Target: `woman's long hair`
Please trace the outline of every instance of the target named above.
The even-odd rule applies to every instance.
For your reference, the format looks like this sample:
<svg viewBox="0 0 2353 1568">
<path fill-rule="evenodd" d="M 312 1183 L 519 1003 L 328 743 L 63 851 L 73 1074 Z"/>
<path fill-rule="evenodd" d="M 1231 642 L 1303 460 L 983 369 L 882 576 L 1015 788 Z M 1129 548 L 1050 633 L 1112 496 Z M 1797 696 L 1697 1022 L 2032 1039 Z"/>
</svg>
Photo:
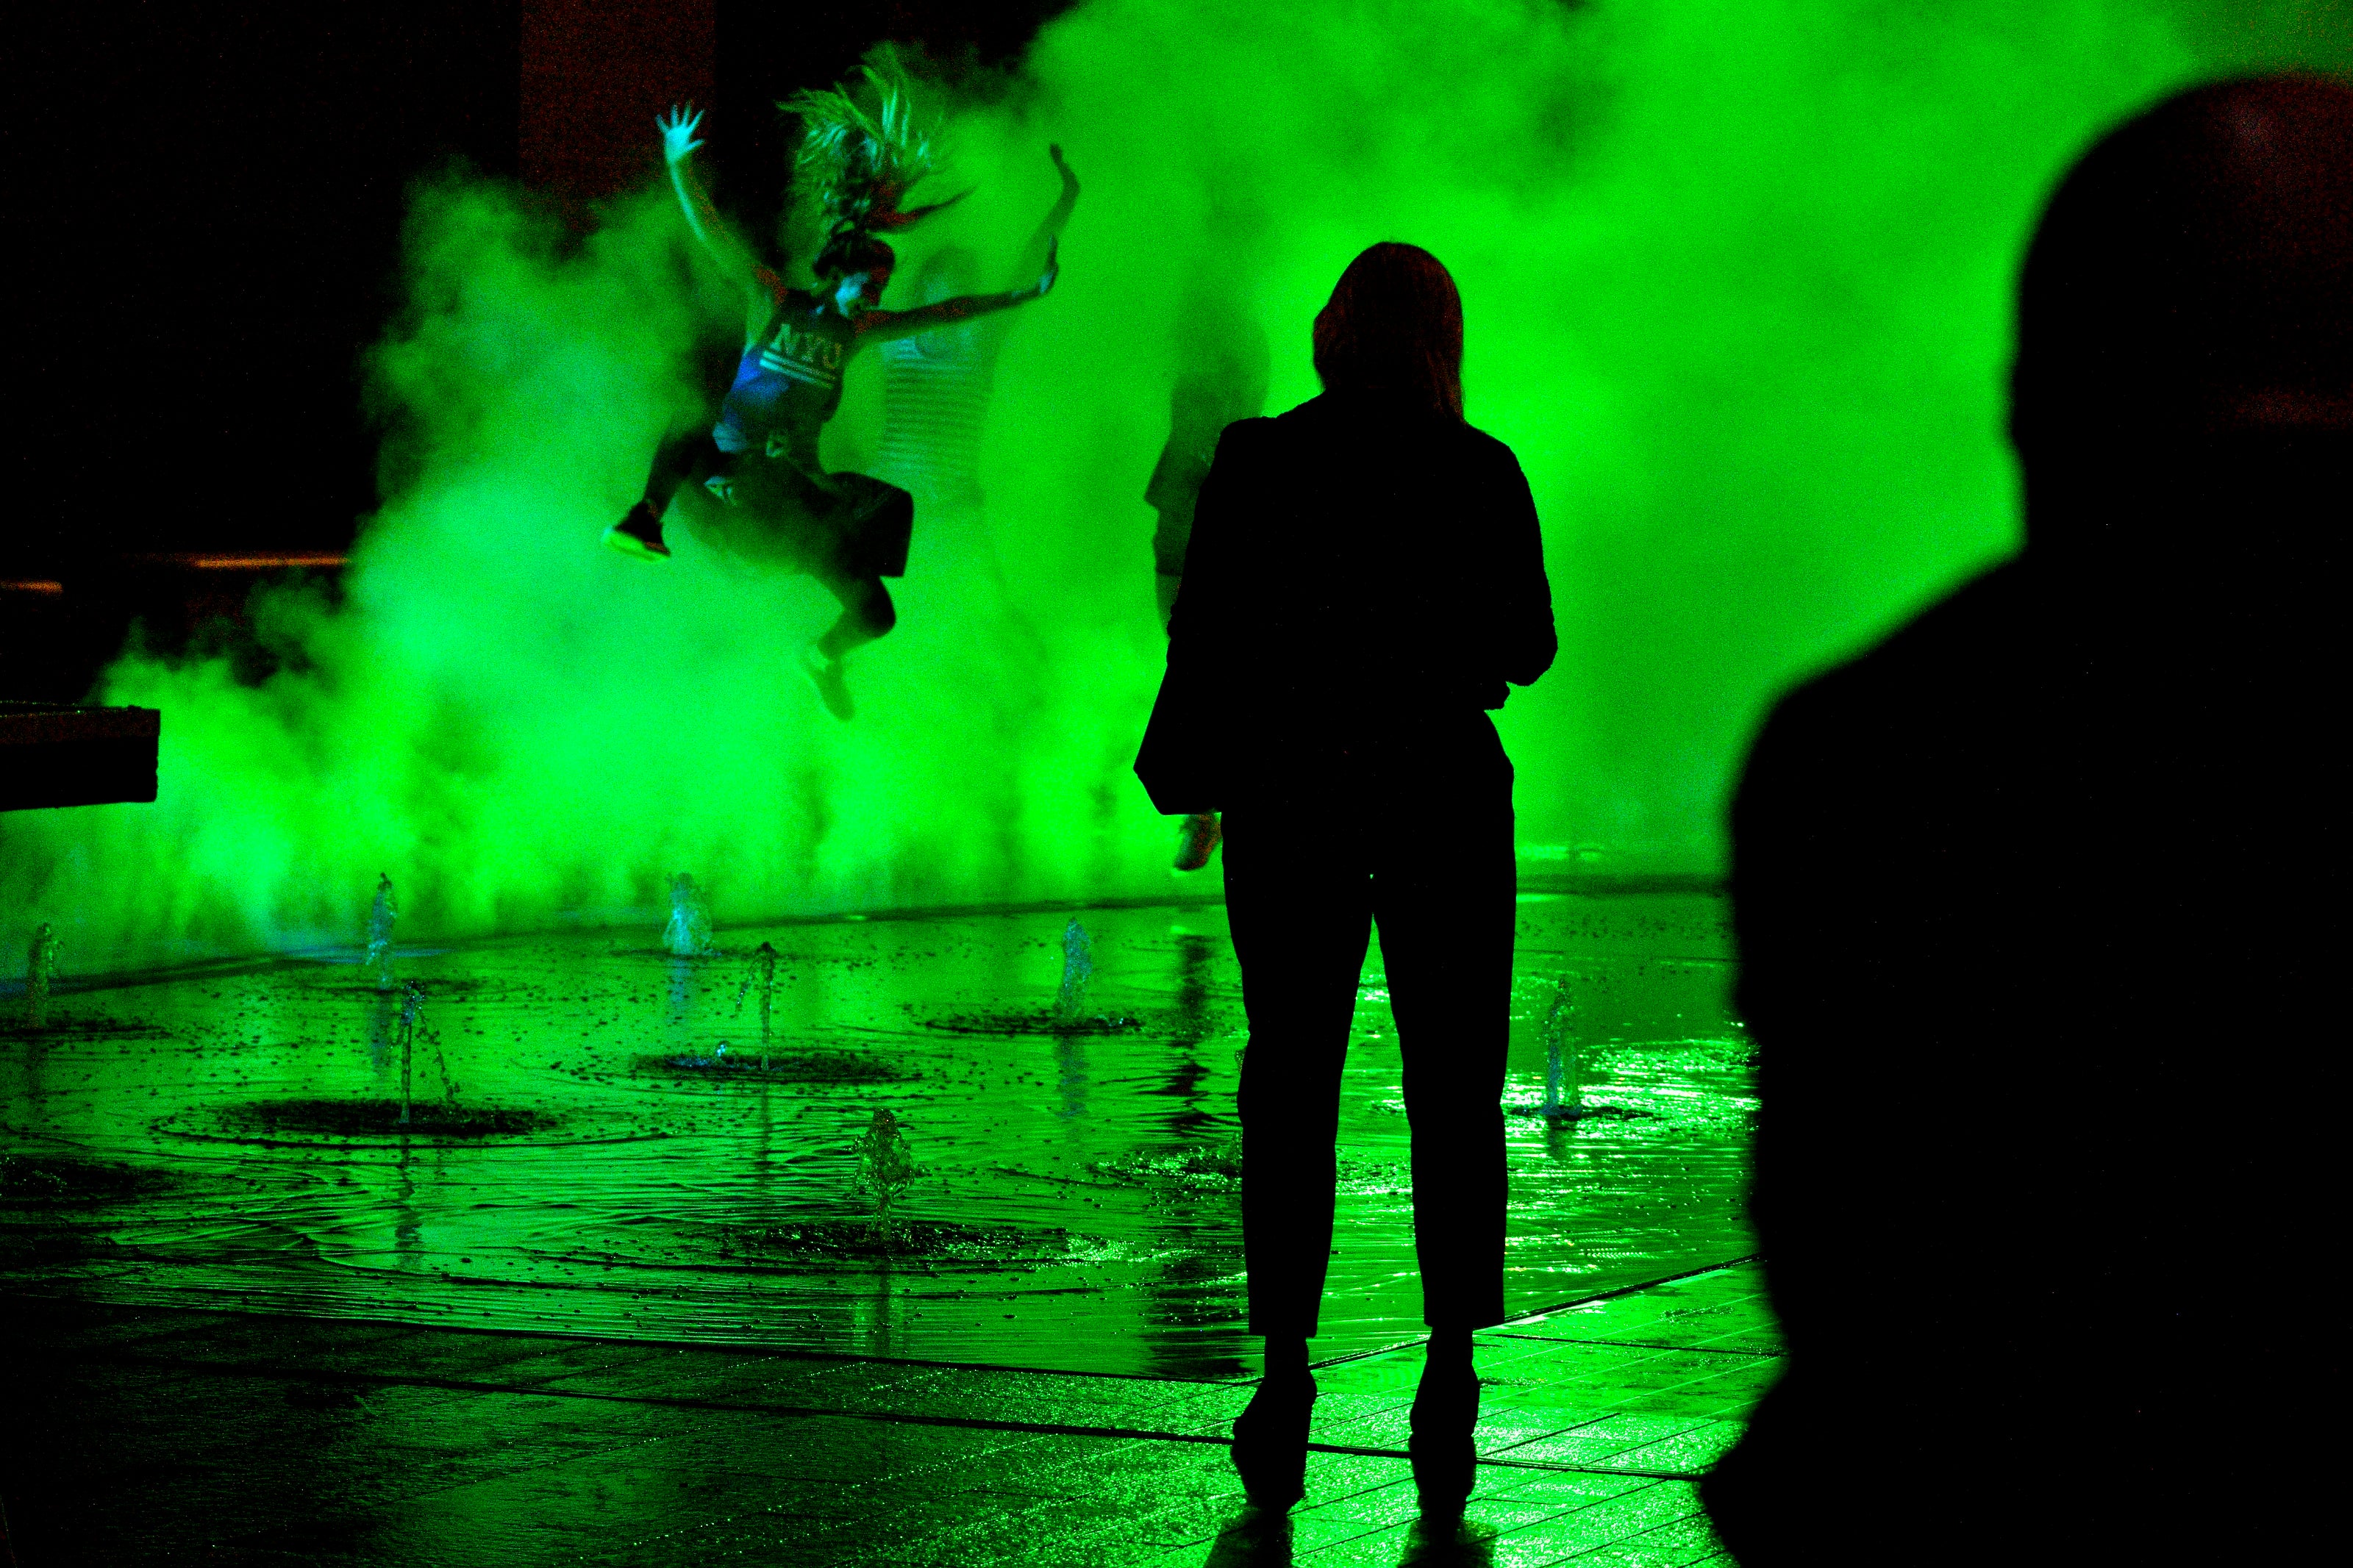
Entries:
<svg viewBox="0 0 2353 1568">
<path fill-rule="evenodd" d="M 1328 392 L 1376 394 L 1459 422 L 1464 417 L 1461 372 L 1464 327 L 1459 293 L 1451 276 L 1437 258 L 1420 247 L 1398 242 L 1381 242 L 1366 248 L 1346 268 L 1313 327 L 1314 364 Z"/>
</svg>

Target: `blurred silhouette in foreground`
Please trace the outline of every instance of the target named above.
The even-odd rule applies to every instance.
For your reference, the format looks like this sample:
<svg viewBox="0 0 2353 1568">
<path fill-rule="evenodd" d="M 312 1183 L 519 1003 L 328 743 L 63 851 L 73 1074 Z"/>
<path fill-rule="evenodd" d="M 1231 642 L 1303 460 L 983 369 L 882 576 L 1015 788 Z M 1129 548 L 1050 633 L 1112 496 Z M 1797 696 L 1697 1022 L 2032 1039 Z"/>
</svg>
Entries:
<svg viewBox="0 0 2353 1568">
<path fill-rule="evenodd" d="M 1419 247 L 1383 243 L 1352 261 L 1314 324 L 1314 359 L 1325 393 L 1279 418 L 1228 426 L 1198 495 L 1164 681 L 1135 767 L 1163 813 L 1224 812 L 1228 910 L 1250 1029 L 1239 1092 L 1250 1331 L 1265 1338 L 1266 1378 L 1235 1428 L 1234 1457 L 1254 1503 L 1284 1509 L 1300 1498 L 1314 1384 L 1306 1362 L 1332 1248 L 1339 1087 L 1370 927 L 1379 923 L 1409 1119 L 1417 1247 L 1430 1340 L 1409 1443 L 1425 1510 L 1459 1510 L 1471 1488 L 1478 1396 L 1471 1334 L 1502 1319 L 1505 1181 L 1502 1110 L 1515 905 L 1511 769 L 1486 712 L 1549 668 L 1556 645 L 1537 519 L 1526 482 L 1508 448 L 1462 421 L 1461 301 L 1442 265 Z"/>
<path fill-rule="evenodd" d="M 1857 660 L 1786 698 L 1757 742 L 1734 811 L 1734 907 L 1743 962 L 1740 998 L 1763 1057 L 1754 1213 L 1790 1354 L 1746 1437 L 1705 1482 L 1707 1508 L 1741 1563 L 2290 1562 L 2316 1558 L 2339 1484 L 2331 1445 L 2291 1436 L 2336 1409 L 2335 1291 L 2321 1283 L 2341 1232 L 2339 1013 L 2343 545 L 2353 473 L 2353 91 L 2324 79 L 2284 77 L 2217 85 L 2179 97 L 2106 138 L 2067 177 L 2046 213 L 2023 272 L 2010 430 L 2026 470 L 2027 547 Z"/>
</svg>

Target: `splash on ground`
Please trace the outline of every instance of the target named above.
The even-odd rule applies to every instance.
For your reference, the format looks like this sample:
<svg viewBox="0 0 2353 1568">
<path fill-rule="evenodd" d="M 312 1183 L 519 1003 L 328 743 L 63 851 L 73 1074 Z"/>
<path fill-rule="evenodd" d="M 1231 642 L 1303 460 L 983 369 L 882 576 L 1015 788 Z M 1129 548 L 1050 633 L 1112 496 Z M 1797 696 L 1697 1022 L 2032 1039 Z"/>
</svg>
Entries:
<svg viewBox="0 0 2353 1568">
<path fill-rule="evenodd" d="M 1064 913 L 1017 910 L 721 930 L 717 957 L 671 958 L 637 932 L 513 938 L 396 956 L 425 996 L 411 1044 L 412 1125 L 398 1126 L 401 999 L 358 982 L 359 937 L 349 950 L 109 980 L 55 998 L 52 1029 L 0 1042 L 0 1106 L 11 1173 L 0 1213 L 0 1262 L 17 1290 L 95 1299 L 1113 1372 L 1225 1373 L 1245 1357 L 1234 1090 L 1244 1018 L 1221 910 L 1147 906 L 1088 911 L 1095 965 L 1088 1016 L 1134 1021 L 1116 1032 L 959 1029 L 969 1018 L 1049 1020 L 1062 973 Z M 1748 1253 L 1740 1208 L 1753 1100 L 1749 1044 L 1725 1013 L 1726 946 L 1719 901 L 1706 895 L 1523 894 L 1509 1105 L 1544 1102 L 1546 1020 L 1570 987 L 1584 1105 L 1622 1113 L 1508 1119 L 1514 1194 L 1507 1291 L 1517 1312 Z M 1377 950 L 1366 971 L 1347 1071 L 1333 1277 L 1318 1355 L 1378 1347 L 1419 1332 L 1398 1058 Z M 883 1219 L 859 1184 L 855 1143 L 879 1108 L 895 1115 L 918 1171 Z M 765 940 L 780 952 L 765 1034 L 743 984 Z"/>
</svg>

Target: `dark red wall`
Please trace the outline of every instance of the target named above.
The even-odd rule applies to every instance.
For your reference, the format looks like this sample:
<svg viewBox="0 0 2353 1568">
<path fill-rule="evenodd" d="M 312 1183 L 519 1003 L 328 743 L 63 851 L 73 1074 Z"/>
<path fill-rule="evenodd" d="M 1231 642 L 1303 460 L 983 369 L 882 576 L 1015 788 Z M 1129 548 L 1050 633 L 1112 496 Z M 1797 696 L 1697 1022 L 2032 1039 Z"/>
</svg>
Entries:
<svg viewBox="0 0 2353 1568">
<path fill-rule="evenodd" d="M 707 108 L 715 100 L 717 0 L 522 0 L 520 20 L 520 83 L 519 168 L 524 183 L 582 200 L 609 195 L 646 178 L 659 166 L 654 119 L 667 105 L 690 101 Z"/>
</svg>

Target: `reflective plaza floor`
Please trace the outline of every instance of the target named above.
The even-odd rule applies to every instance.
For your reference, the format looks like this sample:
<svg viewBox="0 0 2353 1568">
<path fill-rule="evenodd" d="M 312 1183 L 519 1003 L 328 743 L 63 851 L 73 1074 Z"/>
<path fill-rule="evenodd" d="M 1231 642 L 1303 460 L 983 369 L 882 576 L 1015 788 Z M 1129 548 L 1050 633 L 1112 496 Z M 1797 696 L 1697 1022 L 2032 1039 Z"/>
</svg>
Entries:
<svg viewBox="0 0 2353 1568">
<path fill-rule="evenodd" d="M 1417 1532 L 1402 1421 L 1419 1360 L 1405 1122 L 1377 951 L 1364 973 L 1342 1131 L 1342 1184 L 1308 1502 L 1284 1525 L 1245 1514 L 1222 1438 L 1247 1392 L 1232 1099 L 1244 1025 L 1222 910 L 1210 903 L 874 917 L 720 931 L 715 955 L 672 957 L 645 927 L 395 952 L 388 992 L 346 951 L 68 983 L 44 1031 L 0 1037 L 0 1110 L 8 1133 L 0 1235 L 18 1419 L 1 1486 L 21 1562 L 1113 1563 L 1696 1563 L 1715 1554 L 1691 1488 L 1770 1375 L 1776 1352 L 1738 1209 L 1751 1111 L 1750 1047 L 1728 1015 L 1721 901 L 1701 891 L 1523 893 L 1510 1103 L 1513 1211 L 1506 1325 L 1483 1339 L 1482 1480 L 1461 1535 Z M 880 1110 L 894 1117 L 916 1171 L 881 1222 L 858 1152 Z M 1073 920 L 1093 968 L 1082 990 L 1068 962 Z"/>
</svg>

